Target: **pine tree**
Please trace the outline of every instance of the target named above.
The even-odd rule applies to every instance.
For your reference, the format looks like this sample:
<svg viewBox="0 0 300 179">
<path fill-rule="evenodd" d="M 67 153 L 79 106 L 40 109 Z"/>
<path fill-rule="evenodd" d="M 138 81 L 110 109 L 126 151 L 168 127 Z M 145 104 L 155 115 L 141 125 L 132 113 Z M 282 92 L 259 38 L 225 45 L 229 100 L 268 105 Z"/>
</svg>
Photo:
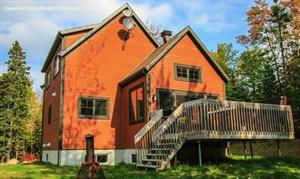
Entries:
<svg viewBox="0 0 300 179">
<path fill-rule="evenodd" d="M 29 72 L 30 68 L 26 64 L 25 57 L 26 59 L 25 53 L 20 46 L 18 41 L 14 41 L 12 48 L 8 52 L 9 59 L 6 63 L 8 67 L 7 72 L 2 75 L 2 83 L 0 90 L 1 97 L 0 102 L 0 114 L 1 126 L 0 128 L 3 138 L 1 142 L 1 160 L 9 160 L 12 156 L 17 158 L 22 144 L 23 133 L 23 129 L 22 125 L 28 114 L 28 108 L 29 90 L 31 87 L 31 82 L 29 76 Z"/>
</svg>

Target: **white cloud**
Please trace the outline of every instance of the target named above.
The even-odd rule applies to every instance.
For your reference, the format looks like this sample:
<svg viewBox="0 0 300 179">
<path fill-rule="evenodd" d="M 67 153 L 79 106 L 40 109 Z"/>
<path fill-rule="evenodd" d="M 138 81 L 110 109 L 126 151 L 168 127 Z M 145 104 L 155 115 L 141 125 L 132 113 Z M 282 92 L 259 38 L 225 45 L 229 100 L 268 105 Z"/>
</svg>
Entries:
<svg viewBox="0 0 300 179">
<path fill-rule="evenodd" d="M 233 20 L 235 8 L 245 2 L 239 1 L 229 1 L 231 0 L 223 1 L 207 1 L 209 0 L 195 1 L 188 0 L 186 1 L 176 1 L 175 5 L 178 9 L 182 9 L 186 16 L 186 21 L 190 24 L 192 24 L 201 29 L 208 32 L 219 32 L 223 30 L 235 29 L 239 26 L 235 20 L 239 17 L 234 18 Z"/>
<path fill-rule="evenodd" d="M 35 90 L 43 83 L 43 76 L 40 70 L 57 32 L 59 30 L 72 27 L 97 23 L 101 21 L 120 7 L 124 3 L 118 0 L 102 1 L 71 1 L 62 1 L 56 0 L 50 1 L 40 1 L 27 0 L 23 1 L 4 1 L 0 3 L 1 12 L 0 21 L 0 48 L 9 49 L 14 41 L 18 40 L 23 48 L 27 55 L 27 61 L 28 65 L 33 67 L 31 71 L 32 77 L 34 80 Z M 172 16 L 172 6 L 168 4 L 131 3 L 130 4 L 143 21 L 149 20 L 158 24 L 163 24 L 170 20 Z M 1 51 L 0 73 L 5 71 L 3 59 L 7 59 Z"/>
</svg>

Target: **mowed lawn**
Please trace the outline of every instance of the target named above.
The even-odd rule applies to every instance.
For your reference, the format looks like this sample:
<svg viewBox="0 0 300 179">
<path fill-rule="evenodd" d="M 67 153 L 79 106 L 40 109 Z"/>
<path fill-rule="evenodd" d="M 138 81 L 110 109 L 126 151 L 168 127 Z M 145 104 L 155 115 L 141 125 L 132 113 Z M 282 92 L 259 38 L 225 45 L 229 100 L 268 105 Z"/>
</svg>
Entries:
<svg viewBox="0 0 300 179">
<path fill-rule="evenodd" d="M 197 166 L 180 165 L 161 171 L 146 171 L 131 165 L 121 164 L 114 166 L 107 166 L 103 168 L 106 178 L 113 178 L 120 179 L 125 178 L 132 179 L 139 178 L 143 179 L 148 178 L 162 179 L 175 178 L 286 178 L 300 178 L 300 159 L 294 158 L 268 158 L 256 157 L 252 160 L 250 159 L 244 160 L 242 156 L 231 156 L 228 161 L 215 164 L 205 164 L 201 167 Z M 44 163 L 36 163 L 34 164 L 2 165 L 0 167 L 0 178 L 71 178 L 75 178 L 78 170 L 78 166 L 68 166 L 60 167 Z"/>
</svg>

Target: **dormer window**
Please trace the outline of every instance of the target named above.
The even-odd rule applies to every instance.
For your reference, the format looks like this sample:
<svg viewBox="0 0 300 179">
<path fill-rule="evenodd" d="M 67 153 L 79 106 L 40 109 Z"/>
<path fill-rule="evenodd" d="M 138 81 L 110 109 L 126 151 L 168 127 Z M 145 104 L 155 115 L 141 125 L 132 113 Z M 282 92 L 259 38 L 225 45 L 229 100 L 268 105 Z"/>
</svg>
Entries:
<svg viewBox="0 0 300 179">
<path fill-rule="evenodd" d="M 60 59 L 60 55 L 58 53 L 57 55 L 54 62 L 54 76 L 56 76 L 58 74 L 59 70 Z"/>
</svg>

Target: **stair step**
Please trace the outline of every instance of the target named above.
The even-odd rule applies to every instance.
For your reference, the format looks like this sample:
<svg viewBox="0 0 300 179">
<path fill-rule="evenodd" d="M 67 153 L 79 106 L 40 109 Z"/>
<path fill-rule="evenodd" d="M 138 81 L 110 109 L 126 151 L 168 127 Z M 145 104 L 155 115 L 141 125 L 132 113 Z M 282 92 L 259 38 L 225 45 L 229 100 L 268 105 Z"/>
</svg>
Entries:
<svg viewBox="0 0 300 179">
<path fill-rule="evenodd" d="M 149 150 L 154 151 L 160 151 L 161 150 L 165 151 L 168 150 L 166 151 L 171 150 L 174 148 L 152 148 Z"/>
<path fill-rule="evenodd" d="M 155 159 L 142 159 L 142 161 L 147 162 L 161 162 L 163 160 Z"/>
<path fill-rule="evenodd" d="M 138 167 L 151 168 L 155 169 L 159 167 L 155 165 L 143 164 L 137 164 Z"/>
<path fill-rule="evenodd" d="M 164 156 L 166 154 L 159 154 L 151 153 L 147 153 L 146 156 L 148 155 L 149 156 Z"/>
</svg>

